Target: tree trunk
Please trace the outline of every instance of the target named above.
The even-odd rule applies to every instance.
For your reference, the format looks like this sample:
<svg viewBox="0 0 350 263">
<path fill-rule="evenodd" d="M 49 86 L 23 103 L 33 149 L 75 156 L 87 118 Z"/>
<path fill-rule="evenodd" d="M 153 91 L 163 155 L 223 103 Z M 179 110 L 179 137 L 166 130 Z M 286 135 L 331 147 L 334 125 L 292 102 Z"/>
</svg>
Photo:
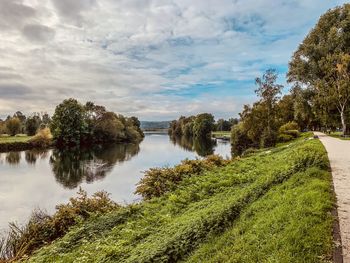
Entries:
<svg viewBox="0 0 350 263">
<path fill-rule="evenodd" d="M 345 115 L 343 108 L 342 111 L 340 113 L 341 116 L 342 130 L 344 136 L 346 135 L 347 129 Z"/>
</svg>

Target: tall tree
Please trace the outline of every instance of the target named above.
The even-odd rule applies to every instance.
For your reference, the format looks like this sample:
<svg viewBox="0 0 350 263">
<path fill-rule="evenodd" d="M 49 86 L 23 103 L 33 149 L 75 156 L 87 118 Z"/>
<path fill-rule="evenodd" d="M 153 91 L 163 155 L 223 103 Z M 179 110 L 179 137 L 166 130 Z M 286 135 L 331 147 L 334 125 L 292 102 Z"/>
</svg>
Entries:
<svg viewBox="0 0 350 263">
<path fill-rule="evenodd" d="M 344 135 L 347 129 L 346 124 L 347 123 L 346 116 L 347 108 L 350 101 L 349 69 L 350 39 L 350 4 L 346 4 L 330 10 L 322 16 L 312 31 L 307 36 L 295 52 L 289 65 L 288 80 L 291 82 L 300 82 L 314 90 L 319 103 L 329 115 L 334 107 L 338 110 Z"/>
<path fill-rule="evenodd" d="M 58 144 L 66 145 L 75 144 L 79 144 L 83 138 L 84 134 L 86 133 L 87 125 L 85 115 L 85 110 L 83 106 L 77 100 L 70 98 L 72 99 L 67 99 L 57 106 L 54 113 L 50 127 L 54 138 Z"/>
<path fill-rule="evenodd" d="M 268 69 L 260 79 L 260 77 L 256 78 L 256 84 L 258 87 L 255 91 L 260 98 L 259 105 L 261 117 L 260 121 L 264 125 L 264 129 L 261 135 L 261 139 L 260 143 L 262 147 L 268 147 L 272 146 L 276 143 L 277 133 L 277 124 L 276 111 L 277 103 L 279 99 L 279 95 L 283 87 L 282 85 L 276 83 L 278 74 L 277 76 L 276 70 L 272 69 Z"/>
</svg>

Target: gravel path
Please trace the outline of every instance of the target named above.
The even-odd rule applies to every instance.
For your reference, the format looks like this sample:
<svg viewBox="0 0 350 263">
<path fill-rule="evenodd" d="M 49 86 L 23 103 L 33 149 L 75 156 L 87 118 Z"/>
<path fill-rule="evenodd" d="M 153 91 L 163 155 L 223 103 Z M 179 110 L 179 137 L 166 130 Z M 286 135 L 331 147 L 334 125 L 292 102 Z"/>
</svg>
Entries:
<svg viewBox="0 0 350 263">
<path fill-rule="evenodd" d="M 343 140 L 331 137 L 319 132 L 315 132 L 316 136 L 317 134 L 325 147 L 327 151 L 331 166 L 334 186 L 337 199 L 338 213 L 340 229 L 340 233 L 342 242 L 343 257 L 344 263 L 350 263 L 350 141 Z"/>
</svg>

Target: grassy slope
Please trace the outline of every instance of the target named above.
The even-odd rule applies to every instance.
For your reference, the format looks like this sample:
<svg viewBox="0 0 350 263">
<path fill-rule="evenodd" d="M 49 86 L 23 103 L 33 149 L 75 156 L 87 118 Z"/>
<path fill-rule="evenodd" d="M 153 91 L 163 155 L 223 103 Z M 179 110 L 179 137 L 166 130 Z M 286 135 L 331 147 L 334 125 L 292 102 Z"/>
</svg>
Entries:
<svg viewBox="0 0 350 263">
<path fill-rule="evenodd" d="M 226 167 L 184 180 L 175 191 L 160 198 L 156 198 L 151 201 L 127 207 L 101 217 L 93 218 L 70 231 L 65 237 L 42 249 L 29 262 L 174 262 L 178 261 L 191 262 L 320 262 L 332 253 L 332 218 L 330 214 L 333 202 L 328 161 L 324 148 L 317 140 L 293 142 L 290 146 L 280 147 L 266 153 L 262 153 L 233 162 Z"/>
</svg>

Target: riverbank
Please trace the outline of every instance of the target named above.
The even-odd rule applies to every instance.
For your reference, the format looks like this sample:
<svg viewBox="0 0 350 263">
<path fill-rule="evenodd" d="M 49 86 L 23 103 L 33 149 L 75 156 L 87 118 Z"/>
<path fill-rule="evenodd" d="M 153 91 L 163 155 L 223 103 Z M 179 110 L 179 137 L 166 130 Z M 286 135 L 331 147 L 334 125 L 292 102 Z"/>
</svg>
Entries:
<svg viewBox="0 0 350 263">
<path fill-rule="evenodd" d="M 0 152 L 16 151 L 29 150 L 34 148 L 34 145 L 33 145 L 29 142 L 32 137 L 33 136 L 0 136 Z"/>
<path fill-rule="evenodd" d="M 334 203 L 328 159 L 324 148 L 318 140 L 306 140 L 301 139 L 288 145 L 257 153 L 245 158 L 233 160 L 223 167 L 218 167 L 195 176 L 187 176 L 178 184 L 173 185 L 172 190 L 162 196 L 137 204 L 119 208 L 105 215 L 93 217 L 73 228 L 62 238 L 43 248 L 27 261 L 31 262 L 71 262 L 75 261 L 132 262 L 147 262 L 151 261 L 174 262 L 182 260 L 188 262 L 315 262 L 331 260 L 333 251 L 332 227 L 334 219 L 331 215 Z"/>
<path fill-rule="evenodd" d="M 231 139 L 231 132 L 229 131 L 213 131 L 211 134 L 212 137 L 216 139 L 220 139 L 228 141 Z"/>
</svg>

